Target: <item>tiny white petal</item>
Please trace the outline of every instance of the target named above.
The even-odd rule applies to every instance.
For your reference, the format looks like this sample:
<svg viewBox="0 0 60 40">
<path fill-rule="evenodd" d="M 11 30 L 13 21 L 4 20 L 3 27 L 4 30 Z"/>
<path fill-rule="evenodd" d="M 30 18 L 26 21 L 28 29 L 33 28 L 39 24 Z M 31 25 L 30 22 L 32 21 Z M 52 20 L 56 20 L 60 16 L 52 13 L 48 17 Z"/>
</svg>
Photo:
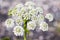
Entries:
<svg viewBox="0 0 60 40">
<path fill-rule="evenodd" d="M 27 29 L 30 30 L 34 30 L 36 27 L 36 23 L 33 21 L 31 21 L 27 23 Z"/>
<path fill-rule="evenodd" d="M 52 14 L 51 13 L 47 13 L 49 14 L 46 14 L 45 19 L 46 17 L 49 21 L 53 21 L 53 19 L 54 19 Z"/>
<path fill-rule="evenodd" d="M 15 26 L 13 30 L 13 31 L 16 36 L 23 36 L 24 34 L 24 28 L 23 30 L 22 26 Z"/>
<path fill-rule="evenodd" d="M 41 22 L 40 25 L 40 29 L 43 31 L 48 31 L 48 24 L 45 22 Z"/>
<path fill-rule="evenodd" d="M 14 20 L 10 18 L 5 21 L 5 26 L 8 28 L 12 28 L 14 25 Z"/>
</svg>

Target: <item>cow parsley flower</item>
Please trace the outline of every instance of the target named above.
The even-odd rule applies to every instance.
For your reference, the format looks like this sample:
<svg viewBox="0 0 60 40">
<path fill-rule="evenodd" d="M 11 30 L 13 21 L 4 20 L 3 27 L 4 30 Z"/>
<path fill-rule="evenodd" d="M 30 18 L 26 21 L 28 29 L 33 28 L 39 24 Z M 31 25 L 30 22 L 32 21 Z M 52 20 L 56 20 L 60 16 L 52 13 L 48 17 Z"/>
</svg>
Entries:
<svg viewBox="0 0 60 40">
<path fill-rule="evenodd" d="M 23 14 L 24 19 L 29 20 L 30 18 L 30 14 L 28 13 L 24 13 L 26 14 Z"/>
<path fill-rule="evenodd" d="M 27 7 L 22 7 L 20 11 L 21 14 L 25 14 L 23 13 L 27 12 Z"/>
<path fill-rule="evenodd" d="M 47 13 L 49 14 L 46 14 L 45 18 L 49 20 L 49 21 L 53 21 L 53 19 L 54 19 L 52 14 L 51 13 Z"/>
<path fill-rule="evenodd" d="M 33 15 L 31 16 L 36 15 L 38 14 L 36 10 L 36 9 L 33 8 L 33 9 L 29 11 L 30 15 Z"/>
<path fill-rule="evenodd" d="M 18 9 L 23 7 L 24 5 L 20 3 L 21 4 L 17 4 L 15 7 Z"/>
<path fill-rule="evenodd" d="M 44 21 L 44 16 L 41 14 L 39 14 L 38 17 L 38 22 L 40 22 Z"/>
<path fill-rule="evenodd" d="M 28 2 L 27 3 L 26 1 L 25 6 L 35 6 L 35 3 L 30 1 Z"/>
<path fill-rule="evenodd" d="M 23 24 L 23 20 L 21 18 L 17 18 L 15 21 L 16 25 L 22 25 Z"/>
<path fill-rule="evenodd" d="M 28 2 L 26 2 L 25 5 L 30 11 L 33 7 L 34 8 L 35 5 L 36 4 L 30 1 Z"/>
<path fill-rule="evenodd" d="M 37 7 L 36 10 L 39 14 L 42 13 L 43 13 L 43 8 L 39 7 Z"/>
<path fill-rule="evenodd" d="M 5 26 L 8 28 L 12 28 L 14 25 L 14 20 L 10 18 L 5 21 Z"/>
<path fill-rule="evenodd" d="M 43 31 L 48 31 L 48 24 L 46 22 L 42 22 L 39 24 L 40 26 L 39 30 L 40 29 Z"/>
<path fill-rule="evenodd" d="M 20 12 L 21 9 L 24 5 L 20 3 L 21 4 L 17 4 L 11 11 L 10 9 L 8 14 L 10 15 L 11 13 L 12 16 L 16 16 L 16 14 Z"/>
<path fill-rule="evenodd" d="M 37 22 L 38 20 L 38 16 L 34 15 L 32 17 L 31 15 L 31 20 Z"/>
<path fill-rule="evenodd" d="M 15 26 L 13 30 L 14 34 L 14 35 L 19 36 L 23 36 L 24 34 L 24 29 L 20 26 Z"/>
<path fill-rule="evenodd" d="M 31 21 L 27 23 L 27 29 L 30 30 L 34 30 L 36 27 L 36 23 L 33 21 Z"/>
<path fill-rule="evenodd" d="M 21 9 L 24 5 L 20 3 L 21 4 L 17 4 L 15 7 L 18 14 L 19 13 Z"/>
</svg>

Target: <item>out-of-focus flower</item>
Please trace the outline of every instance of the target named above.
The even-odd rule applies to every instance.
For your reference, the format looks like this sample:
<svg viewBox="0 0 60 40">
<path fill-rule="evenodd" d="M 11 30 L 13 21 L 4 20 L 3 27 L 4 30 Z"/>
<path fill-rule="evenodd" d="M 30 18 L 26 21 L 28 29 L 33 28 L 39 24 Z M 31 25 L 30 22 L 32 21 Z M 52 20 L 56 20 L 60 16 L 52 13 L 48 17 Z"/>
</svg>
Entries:
<svg viewBox="0 0 60 40">
<path fill-rule="evenodd" d="M 14 34 L 17 36 L 23 36 L 24 34 L 24 29 L 20 26 L 15 26 L 13 30 Z"/>
<path fill-rule="evenodd" d="M 41 7 L 37 7 L 36 10 L 39 14 L 42 13 L 43 13 L 43 8 Z"/>
<path fill-rule="evenodd" d="M 34 30 L 36 27 L 36 23 L 33 21 L 31 21 L 27 23 L 27 29 L 30 30 Z"/>
<path fill-rule="evenodd" d="M 52 14 L 51 13 L 47 13 L 49 14 L 46 14 L 45 18 L 49 20 L 49 21 L 53 21 L 53 19 L 54 19 Z"/>
<path fill-rule="evenodd" d="M 23 24 L 23 20 L 21 18 L 17 18 L 15 21 L 16 25 L 22 25 Z"/>
<path fill-rule="evenodd" d="M 10 18 L 5 21 L 5 26 L 8 28 L 12 28 L 14 25 L 14 20 Z"/>
<path fill-rule="evenodd" d="M 39 30 L 40 29 L 43 31 L 48 31 L 48 24 L 46 22 L 42 22 L 39 24 L 40 26 Z"/>
</svg>

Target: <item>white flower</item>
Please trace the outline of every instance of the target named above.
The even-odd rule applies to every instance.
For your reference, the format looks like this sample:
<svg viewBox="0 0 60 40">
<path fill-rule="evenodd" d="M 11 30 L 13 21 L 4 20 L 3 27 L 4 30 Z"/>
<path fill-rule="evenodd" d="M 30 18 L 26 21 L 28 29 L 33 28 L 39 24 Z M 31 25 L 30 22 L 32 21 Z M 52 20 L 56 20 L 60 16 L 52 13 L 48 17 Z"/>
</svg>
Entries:
<svg viewBox="0 0 60 40">
<path fill-rule="evenodd" d="M 16 16 L 18 17 L 16 18 L 22 18 L 23 16 L 23 14 L 22 13 L 18 13 Z"/>
<path fill-rule="evenodd" d="M 35 6 L 35 3 L 30 1 L 28 2 L 27 3 L 26 1 L 25 6 Z"/>
<path fill-rule="evenodd" d="M 21 14 L 25 14 L 23 13 L 27 12 L 27 7 L 22 7 L 20 11 Z"/>
<path fill-rule="evenodd" d="M 46 14 L 45 19 L 46 17 L 49 21 L 53 21 L 53 15 L 51 13 L 47 13 L 49 14 Z"/>
<path fill-rule="evenodd" d="M 27 29 L 30 30 L 34 30 L 36 27 L 36 23 L 33 21 L 31 21 L 27 23 Z"/>
<path fill-rule="evenodd" d="M 20 3 L 21 4 L 18 4 L 14 7 L 18 8 L 18 9 L 23 7 L 24 5 Z"/>
<path fill-rule="evenodd" d="M 33 16 L 33 15 L 37 15 L 38 14 L 36 10 L 37 9 L 31 8 L 33 9 L 28 12 Z"/>
<path fill-rule="evenodd" d="M 32 17 L 31 15 L 31 20 L 37 22 L 38 20 L 38 16 L 34 15 Z"/>
<path fill-rule="evenodd" d="M 17 13 L 19 13 L 21 9 L 24 5 L 20 3 L 21 4 L 17 4 L 15 7 L 17 11 Z"/>
<path fill-rule="evenodd" d="M 24 34 L 24 29 L 20 26 L 15 26 L 13 30 L 14 34 L 14 35 L 19 36 L 23 36 Z"/>
<path fill-rule="evenodd" d="M 12 28 L 14 25 L 14 20 L 10 18 L 5 21 L 5 26 L 8 28 Z"/>
<path fill-rule="evenodd" d="M 15 22 L 17 26 L 18 25 L 22 25 L 23 24 L 23 20 L 20 18 L 16 18 Z"/>
<path fill-rule="evenodd" d="M 43 8 L 39 7 L 37 7 L 36 10 L 39 14 L 42 13 L 43 13 Z"/>
<path fill-rule="evenodd" d="M 38 17 L 38 22 L 40 22 L 44 21 L 44 16 L 41 14 L 39 14 Z"/>
<path fill-rule="evenodd" d="M 35 3 L 30 1 L 28 2 L 27 3 L 26 1 L 25 6 L 30 10 L 35 7 Z"/>
<path fill-rule="evenodd" d="M 11 10 L 10 8 L 8 15 L 15 16 L 16 16 L 17 12 L 16 8 L 15 7 Z"/>
<path fill-rule="evenodd" d="M 14 18 L 12 19 L 18 18 L 22 18 L 25 14 L 26 10 L 27 11 L 26 7 L 22 7 L 19 12 L 20 13 L 13 13 L 12 17 Z"/>
<path fill-rule="evenodd" d="M 23 14 L 24 19 L 28 20 L 29 18 L 30 20 L 30 14 L 28 13 L 24 13 L 26 14 Z"/>
<path fill-rule="evenodd" d="M 39 24 L 40 26 L 39 30 L 40 29 L 43 31 L 48 31 L 48 24 L 46 22 L 42 22 Z"/>
</svg>

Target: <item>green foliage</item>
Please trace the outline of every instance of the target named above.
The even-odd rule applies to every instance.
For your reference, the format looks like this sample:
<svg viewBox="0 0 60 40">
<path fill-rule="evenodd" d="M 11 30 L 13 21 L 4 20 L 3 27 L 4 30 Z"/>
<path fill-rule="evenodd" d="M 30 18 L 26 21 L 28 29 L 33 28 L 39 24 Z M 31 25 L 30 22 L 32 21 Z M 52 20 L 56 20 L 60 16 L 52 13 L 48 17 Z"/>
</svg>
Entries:
<svg viewBox="0 0 60 40">
<path fill-rule="evenodd" d="M 6 37 L 2 38 L 2 40 L 10 40 L 10 38 L 9 37 Z"/>
<path fill-rule="evenodd" d="M 59 32 L 60 32 L 60 27 L 56 29 L 58 33 Z"/>
</svg>

